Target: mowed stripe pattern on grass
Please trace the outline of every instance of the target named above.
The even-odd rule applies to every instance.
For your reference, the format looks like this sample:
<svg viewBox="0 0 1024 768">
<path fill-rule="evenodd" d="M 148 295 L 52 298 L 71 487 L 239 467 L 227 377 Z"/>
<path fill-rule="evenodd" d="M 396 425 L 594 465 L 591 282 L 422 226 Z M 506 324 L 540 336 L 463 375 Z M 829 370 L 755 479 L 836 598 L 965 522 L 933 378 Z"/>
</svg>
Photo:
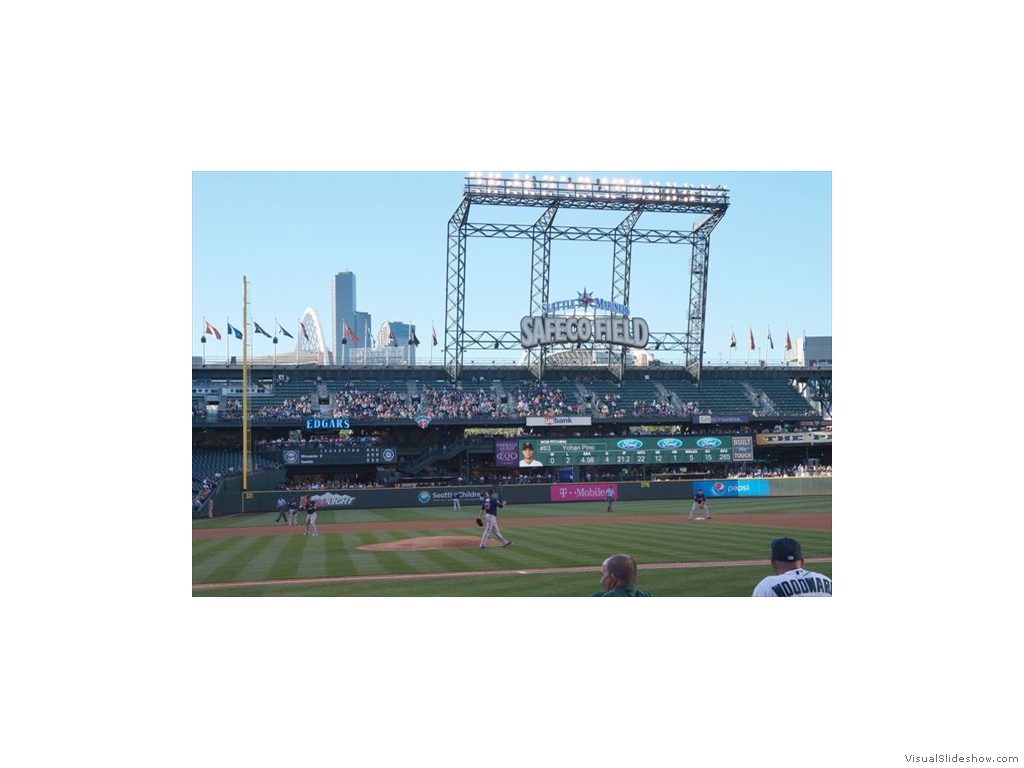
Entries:
<svg viewBox="0 0 1024 768">
<path fill-rule="evenodd" d="M 550 567 L 597 566 L 607 555 L 620 551 L 629 552 L 642 563 L 735 560 L 767 560 L 768 540 L 779 535 L 793 535 L 802 541 L 807 557 L 831 557 L 831 532 L 732 524 L 675 522 L 669 523 L 623 523 L 622 516 L 667 512 L 666 505 L 678 507 L 676 502 L 645 503 L 619 506 L 614 522 L 595 513 L 592 524 L 509 527 L 505 534 L 516 541 L 512 548 L 481 550 L 477 548 L 388 552 L 360 550 L 362 545 L 425 536 L 454 535 L 451 528 L 432 528 L 430 520 L 411 521 L 407 530 L 395 531 L 324 533 L 315 538 L 295 535 L 295 529 L 270 536 L 243 536 L 193 542 L 193 584 L 286 579 L 496 570 L 526 570 Z M 759 511 L 795 512 L 794 500 L 807 503 L 807 499 L 758 500 Z M 719 503 L 720 513 L 756 511 L 747 499 L 743 504 Z M 817 512 L 830 505 L 831 498 L 810 500 Z M 479 533 L 469 529 L 464 533 L 471 541 L 478 538 Z M 558 512 L 564 514 L 564 506 L 558 505 Z M 429 593 L 438 594 L 436 584 Z"/>
</svg>

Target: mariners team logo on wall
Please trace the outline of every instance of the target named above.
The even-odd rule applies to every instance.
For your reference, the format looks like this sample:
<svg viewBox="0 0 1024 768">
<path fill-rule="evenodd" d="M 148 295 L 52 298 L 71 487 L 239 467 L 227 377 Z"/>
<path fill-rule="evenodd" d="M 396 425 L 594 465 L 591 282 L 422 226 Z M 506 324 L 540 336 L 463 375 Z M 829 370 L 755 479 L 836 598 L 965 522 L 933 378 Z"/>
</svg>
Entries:
<svg viewBox="0 0 1024 768">
<path fill-rule="evenodd" d="M 426 491 L 421 491 L 418 495 L 418 499 L 419 503 L 423 504 L 427 504 L 430 502 L 431 496 L 430 492 Z"/>
<path fill-rule="evenodd" d="M 285 464 L 295 464 L 299 463 L 299 453 L 293 450 L 289 450 L 284 452 L 283 457 Z"/>
<path fill-rule="evenodd" d="M 415 419 L 416 424 L 422 429 L 426 429 L 431 422 L 430 416 L 422 415 L 418 415 Z"/>
</svg>

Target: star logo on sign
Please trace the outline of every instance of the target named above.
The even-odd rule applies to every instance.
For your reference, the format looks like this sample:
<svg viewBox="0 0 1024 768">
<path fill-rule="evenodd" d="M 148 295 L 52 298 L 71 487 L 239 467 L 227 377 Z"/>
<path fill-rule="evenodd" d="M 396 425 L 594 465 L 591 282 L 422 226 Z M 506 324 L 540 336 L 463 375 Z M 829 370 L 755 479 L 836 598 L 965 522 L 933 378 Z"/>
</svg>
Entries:
<svg viewBox="0 0 1024 768">
<path fill-rule="evenodd" d="M 592 292 L 588 292 L 584 286 L 584 292 L 578 292 L 578 303 L 586 307 L 595 302 L 592 296 Z"/>
</svg>

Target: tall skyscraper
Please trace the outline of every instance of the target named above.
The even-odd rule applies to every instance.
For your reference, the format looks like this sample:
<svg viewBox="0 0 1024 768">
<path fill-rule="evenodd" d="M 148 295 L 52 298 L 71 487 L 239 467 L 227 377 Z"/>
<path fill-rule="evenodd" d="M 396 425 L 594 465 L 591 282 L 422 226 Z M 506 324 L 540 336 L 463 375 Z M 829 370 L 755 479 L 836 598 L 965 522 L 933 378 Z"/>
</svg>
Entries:
<svg viewBox="0 0 1024 768">
<path fill-rule="evenodd" d="M 336 274 L 332 281 L 332 327 L 331 338 L 335 355 L 335 359 L 338 364 L 345 364 L 347 355 L 344 354 L 346 348 L 364 347 L 368 345 L 367 331 L 371 326 L 371 319 L 369 313 L 356 311 L 356 276 L 350 271 L 346 270 Z M 344 330 L 346 323 L 359 340 L 358 344 L 349 337 L 346 344 L 342 345 L 342 339 L 345 338 Z"/>
</svg>

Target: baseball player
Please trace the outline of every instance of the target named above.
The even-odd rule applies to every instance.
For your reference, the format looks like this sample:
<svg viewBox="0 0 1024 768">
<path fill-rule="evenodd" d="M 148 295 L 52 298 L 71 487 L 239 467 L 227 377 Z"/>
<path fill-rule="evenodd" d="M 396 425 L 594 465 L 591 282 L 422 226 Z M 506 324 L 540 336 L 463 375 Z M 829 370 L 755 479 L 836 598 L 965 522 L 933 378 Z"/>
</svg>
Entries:
<svg viewBox="0 0 1024 768">
<path fill-rule="evenodd" d="M 457 491 L 453 495 L 453 507 L 454 511 L 461 511 L 461 501 L 462 493 Z"/>
<path fill-rule="evenodd" d="M 318 536 L 316 525 L 317 509 L 317 501 L 309 497 L 306 502 L 306 511 L 307 515 L 304 536 L 307 535 Z"/>
<path fill-rule="evenodd" d="M 613 504 L 615 496 L 613 488 L 609 487 L 605 492 L 605 496 L 607 503 L 607 512 L 609 513 L 613 512 Z"/>
<path fill-rule="evenodd" d="M 693 504 L 690 511 L 688 520 L 693 521 L 698 510 L 704 513 L 705 517 L 709 520 L 712 519 L 706 501 L 705 495 L 703 491 L 699 489 L 695 492 Z"/>
<path fill-rule="evenodd" d="M 299 507 L 297 500 L 292 498 L 288 505 L 288 524 L 293 526 L 297 524 L 297 518 Z"/>
<path fill-rule="evenodd" d="M 830 578 L 822 574 L 805 570 L 801 546 L 797 540 L 787 537 L 771 540 L 771 564 L 774 574 L 763 579 L 754 589 L 752 597 L 832 597 L 832 583 Z"/>
<path fill-rule="evenodd" d="M 486 511 L 482 513 L 485 515 L 486 522 L 480 544 L 480 548 L 487 548 L 487 539 L 492 532 L 502 543 L 503 548 L 508 547 L 512 545 L 512 541 L 507 539 L 501 534 L 497 519 L 498 509 L 504 506 L 504 502 L 499 500 L 494 494 L 493 488 L 486 500 Z"/>
</svg>

